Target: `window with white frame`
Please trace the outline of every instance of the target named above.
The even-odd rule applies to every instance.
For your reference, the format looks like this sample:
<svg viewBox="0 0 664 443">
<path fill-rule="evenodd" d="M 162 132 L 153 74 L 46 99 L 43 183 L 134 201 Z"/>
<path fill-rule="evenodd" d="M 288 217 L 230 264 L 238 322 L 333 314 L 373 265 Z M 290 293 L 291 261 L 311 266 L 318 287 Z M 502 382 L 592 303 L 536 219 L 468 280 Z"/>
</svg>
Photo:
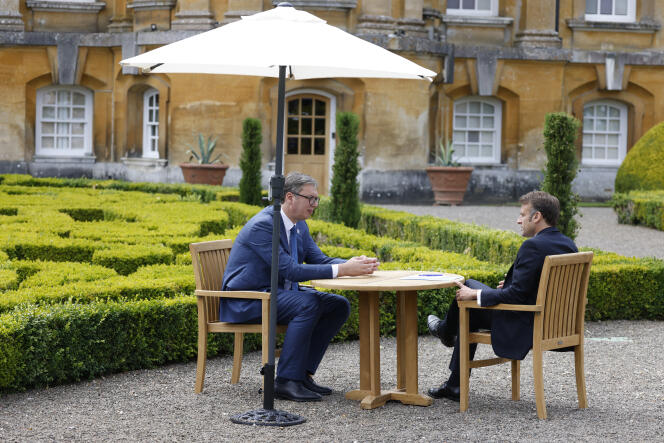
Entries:
<svg viewBox="0 0 664 443">
<path fill-rule="evenodd" d="M 466 163 L 500 163 L 502 103 L 495 99 L 480 97 L 469 97 L 458 100 L 454 103 L 453 124 L 453 145 L 455 153 L 455 160 Z"/>
<path fill-rule="evenodd" d="M 497 16 L 498 14 L 498 0 L 447 0 L 447 6 L 446 13 L 450 15 Z"/>
<path fill-rule="evenodd" d="M 625 157 L 626 151 L 627 127 L 627 107 L 620 102 L 603 100 L 585 104 L 583 114 L 583 128 L 582 163 L 588 165 L 619 165 Z"/>
<path fill-rule="evenodd" d="M 155 89 L 150 89 L 144 93 L 143 99 L 143 157 L 148 158 L 159 158 L 159 150 L 158 146 L 159 138 L 159 92 Z"/>
<path fill-rule="evenodd" d="M 617 22 L 634 22 L 636 15 L 636 0 L 586 0 L 586 7 L 585 20 L 590 21 Z"/>
<path fill-rule="evenodd" d="M 92 155 L 92 133 L 93 99 L 92 92 L 80 87 L 50 86 L 37 90 L 36 135 L 36 155 L 73 156 Z"/>
</svg>

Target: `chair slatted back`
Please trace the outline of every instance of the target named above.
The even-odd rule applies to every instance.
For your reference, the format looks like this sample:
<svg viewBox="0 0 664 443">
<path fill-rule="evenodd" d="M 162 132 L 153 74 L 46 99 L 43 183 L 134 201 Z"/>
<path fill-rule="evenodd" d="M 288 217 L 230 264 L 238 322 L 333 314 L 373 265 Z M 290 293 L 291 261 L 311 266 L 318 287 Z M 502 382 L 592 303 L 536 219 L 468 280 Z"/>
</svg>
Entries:
<svg viewBox="0 0 664 443">
<path fill-rule="evenodd" d="M 190 244 L 190 249 L 196 284 L 196 289 L 205 290 L 221 290 L 224 272 L 228 261 L 233 241 L 231 240 L 217 240 Z M 205 310 L 207 323 L 218 321 L 219 315 L 219 298 L 215 297 L 205 297 Z"/>
<path fill-rule="evenodd" d="M 583 334 L 583 329 L 587 290 L 590 267 L 593 256 L 593 252 L 582 252 L 577 253 L 546 256 L 539 285 L 537 304 L 544 306 L 543 315 L 542 339 L 546 340 L 571 336 L 577 334 Z"/>
</svg>

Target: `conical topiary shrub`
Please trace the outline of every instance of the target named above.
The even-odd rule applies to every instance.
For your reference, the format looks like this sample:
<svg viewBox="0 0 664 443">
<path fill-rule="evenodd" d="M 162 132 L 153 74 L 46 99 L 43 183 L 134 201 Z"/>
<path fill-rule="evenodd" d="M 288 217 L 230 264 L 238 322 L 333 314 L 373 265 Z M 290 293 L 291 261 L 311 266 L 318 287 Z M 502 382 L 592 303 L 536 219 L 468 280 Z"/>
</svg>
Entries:
<svg viewBox="0 0 664 443">
<path fill-rule="evenodd" d="M 615 181 L 615 192 L 627 192 L 638 189 L 643 190 L 647 190 L 664 189 L 664 121 L 653 127 L 643 135 L 627 154 L 617 173 Z"/>
</svg>

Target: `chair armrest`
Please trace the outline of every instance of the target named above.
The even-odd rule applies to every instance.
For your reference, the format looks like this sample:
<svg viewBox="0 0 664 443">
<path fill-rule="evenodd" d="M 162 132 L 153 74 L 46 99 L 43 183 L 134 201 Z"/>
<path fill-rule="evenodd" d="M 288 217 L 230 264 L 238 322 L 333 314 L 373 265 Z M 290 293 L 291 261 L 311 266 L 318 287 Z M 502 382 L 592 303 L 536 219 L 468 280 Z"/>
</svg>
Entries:
<svg viewBox="0 0 664 443">
<path fill-rule="evenodd" d="M 458 301 L 458 305 L 460 308 L 481 309 L 504 310 L 516 311 L 539 312 L 543 311 L 543 306 L 539 305 L 530 305 L 508 304 L 503 303 L 491 306 L 479 306 L 476 300 L 465 300 L 463 301 Z"/>
<path fill-rule="evenodd" d="M 221 291 L 199 290 L 195 290 L 195 295 L 198 297 L 206 297 L 229 298 L 259 299 L 269 299 L 270 295 L 270 292 L 250 291 Z"/>
</svg>

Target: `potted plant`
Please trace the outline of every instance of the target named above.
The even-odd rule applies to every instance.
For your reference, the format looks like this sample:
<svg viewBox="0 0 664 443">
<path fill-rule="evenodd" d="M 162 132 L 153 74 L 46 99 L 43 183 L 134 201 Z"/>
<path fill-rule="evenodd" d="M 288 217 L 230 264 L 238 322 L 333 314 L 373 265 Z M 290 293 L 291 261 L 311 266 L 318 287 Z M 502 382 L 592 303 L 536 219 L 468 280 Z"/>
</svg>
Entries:
<svg viewBox="0 0 664 443">
<path fill-rule="evenodd" d="M 448 140 L 445 143 L 441 140 L 439 144 L 439 151 L 435 157 L 435 162 L 434 166 L 427 167 L 426 170 L 434 193 L 435 205 L 440 205 L 445 204 L 456 205 L 462 202 L 473 168 L 471 167 L 460 166 L 458 162 L 454 161 L 453 156 L 454 151 L 452 141 Z"/>
<path fill-rule="evenodd" d="M 216 147 L 217 139 L 210 136 L 205 140 L 202 134 L 198 134 L 198 149 L 191 148 L 185 153 L 190 154 L 189 162 L 180 164 L 185 182 L 192 184 L 198 184 L 221 185 L 228 167 L 220 161 L 223 154 L 218 154 L 215 158 L 211 158 Z M 197 161 L 192 163 L 193 158 Z"/>
</svg>

